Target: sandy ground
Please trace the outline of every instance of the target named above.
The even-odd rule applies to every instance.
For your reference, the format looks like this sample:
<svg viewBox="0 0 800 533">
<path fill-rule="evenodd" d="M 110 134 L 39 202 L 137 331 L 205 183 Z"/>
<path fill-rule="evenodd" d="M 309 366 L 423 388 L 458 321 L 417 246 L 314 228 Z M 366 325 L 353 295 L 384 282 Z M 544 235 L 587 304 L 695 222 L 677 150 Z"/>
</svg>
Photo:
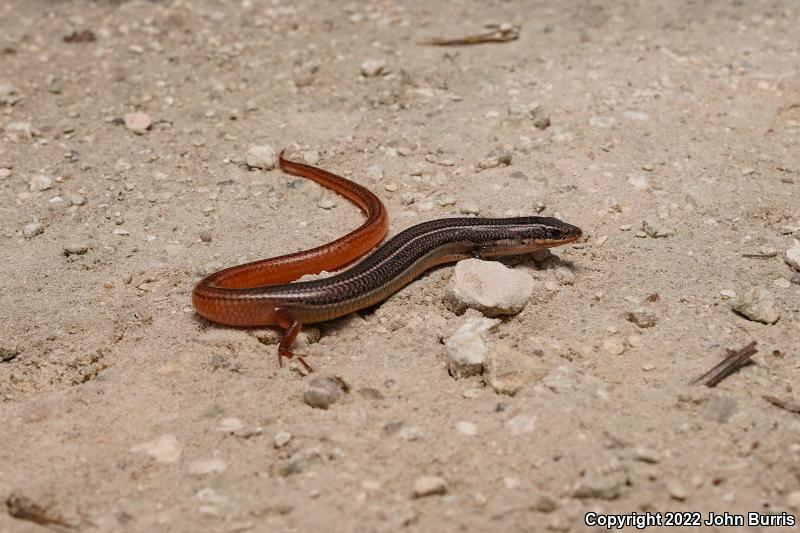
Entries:
<svg viewBox="0 0 800 533">
<path fill-rule="evenodd" d="M 4 0 L 0 8 L 0 274 L 0 503 L 0 531 L 132 531 L 581 531 L 586 512 L 621 513 L 666 511 L 800 513 L 800 415 L 765 401 L 763 395 L 800 402 L 800 279 L 781 255 L 800 234 L 800 6 L 794 1 L 348 2 L 262 0 L 88 1 Z M 320 166 L 351 177 L 376 191 L 390 210 L 390 233 L 429 219 L 478 210 L 482 216 L 547 213 L 584 228 L 585 241 L 555 251 L 559 259 L 542 266 L 527 258 L 507 263 L 536 277 L 535 295 L 522 313 L 506 318 L 487 343 L 525 356 L 539 371 L 514 395 L 498 394 L 479 377 L 456 380 L 445 369 L 442 341 L 464 322 L 443 303 L 453 267 L 430 272 L 376 308 L 310 330 L 316 376 L 339 376 L 351 390 L 327 410 L 310 408 L 302 399 L 311 378 L 276 362 L 274 332 L 217 328 L 193 314 L 189 292 L 201 276 L 219 268 L 324 243 L 361 224 L 361 213 L 341 198 L 323 210 L 320 187 L 276 171 L 249 170 L 243 161 L 250 145 L 295 149 Z M 486 23 L 519 24 L 518 41 L 443 49 L 418 44 L 419 39 L 480 33 Z M 712 389 L 689 383 L 735 349 L 757 340 L 754 362 Z M 757 286 L 769 290 L 780 319 L 770 326 L 732 312 L 734 298 Z M 139 136 L 121 122 L 133 110 L 149 114 L 153 126 Z M 478 164 L 497 148 L 512 153 L 512 164 L 478 171 Z M 439 477 L 437 494 L 415 497 L 414 486 L 425 476 Z M 643 307 L 656 324 L 642 329 L 628 319 L 628 312 Z M 645 221 L 669 236 L 654 238 L 640 230 Z M 724 531 L 774 531 L 779 527 L 744 527 Z M 544 130 L 528 112 L 552 121 Z"/>
</svg>

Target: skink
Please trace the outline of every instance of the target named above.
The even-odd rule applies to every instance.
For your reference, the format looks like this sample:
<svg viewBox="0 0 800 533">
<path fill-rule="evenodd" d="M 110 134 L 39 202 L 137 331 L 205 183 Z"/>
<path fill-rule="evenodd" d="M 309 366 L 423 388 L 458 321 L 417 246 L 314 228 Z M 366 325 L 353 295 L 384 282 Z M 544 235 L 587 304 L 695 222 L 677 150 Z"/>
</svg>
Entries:
<svg viewBox="0 0 800 533">
<path fill-rule="evenodd" d="M 248 327 L 275 325 L 286 330 L 278 348 L 279 359 L 296 357 L 310 371 L 303 355 L 293 353 L 291 347 L 303 324 L 327 321 L 376 304 L 398 291 L 422 273 L 438 265 L 472 257 L 485 258 L 523 254 L 576 241 L 582 233 L 580 228 L 550 217 L 478 218 L 447 218 L 421 223 L 399 233 L 351 268 L 324 279 L 287 283 L 307 274 L 333 270 L 353 262 L 374 247 L 386 234 L 387 220 L 385 207 L 373 193 L 349 180 L 314 167 L 285 160 L 281 154 L 280 165 L 283 171 L 311 179 L 343 195 L 358 205 L 367 214 L 367 221 L 355 231 L 318 248 L 228 268 L 209 275 L 198 283 L 192 293 L 193 306 L 200 315 L 211 321 L 231 326 Z"/>
</svg>

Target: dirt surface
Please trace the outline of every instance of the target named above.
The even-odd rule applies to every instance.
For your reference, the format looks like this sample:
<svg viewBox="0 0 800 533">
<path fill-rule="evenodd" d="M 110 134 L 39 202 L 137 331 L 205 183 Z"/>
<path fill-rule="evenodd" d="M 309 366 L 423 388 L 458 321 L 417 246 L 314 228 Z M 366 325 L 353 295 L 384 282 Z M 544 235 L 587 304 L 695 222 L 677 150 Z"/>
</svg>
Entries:
<svg viewBox="0 0 800 533">
<path fill-rule="evenodd" d="M 0 350 L 0 530 L 5 531 L 383 531 L 581 531 L 585 514 L 670 511 L 800 513 L 800 415 L 790 409 L 800 401 L 800 278 L 782 255 L 800 235 L 800 6 L 794 1 L 349 2 L 263 0 L 150 2 L 6 0 L 0 4 Z M 482 216 L 546 213 L 583 227 L 586 239 L 540 264 L 526 257 L 506 263 L 535 277 L 534 296 L 523 312 L 506 318 L 485 343 L 531 367 L 515 395 L 497 393 L 484 375 L 455 380 L 445 367 L 443 342 L 465 321 L 444 304 L 452 266 L 432 271 L 374 309 L 310 329 L 312 377 L 276 362 L 276 332 L 220 328 L 194 315 L 189 293 L 200 277 L 222 267 L 310 247 L 334 239 L 360 224 L 363 215 L 346 201 L 281 171 L 250 170 L 243 160 L 255 144 L 283 148 L 372 188 L 388 206 L 391 234 L 425 220 L 477 211 Z M 519 38 L 510 42 L 447 48 L 417 44 L 424 39 L 470 35 L 504 22 L 520 26 Z M 753 362 L 711 389 L 690 382 L 751 340 L 758 342 Z M 736 298 L 759 286 L 769 291 L 779 318 L 773 325 L 749 320 L 731 310 Z M 308 406 L 303 396 L 313 377 L 341 377 L 351 389 L 326 411 Z M 123 118 L 136 110 L 147 114 L 141 133 Z M 497 151 L 512 155 L 510 165 L 492 166 Z M 784 409 L 762 398 L 766 394 L 784 401 Z"/>
</svg>

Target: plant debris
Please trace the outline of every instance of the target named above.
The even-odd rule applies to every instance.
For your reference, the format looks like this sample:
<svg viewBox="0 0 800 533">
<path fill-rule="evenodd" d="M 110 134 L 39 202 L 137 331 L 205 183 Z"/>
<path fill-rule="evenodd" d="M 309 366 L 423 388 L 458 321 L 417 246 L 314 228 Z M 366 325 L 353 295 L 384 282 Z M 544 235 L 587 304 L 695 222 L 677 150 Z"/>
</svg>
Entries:
<svg viewBox="0 0 800 533">
<path fill-rule="evenodd" d="M 423 45 L 442 46 L 460 46 L 490 43 L 503 43 L 515 40 L 519 38 L 520 27 L 509 23 L 504 23 L 499 25 L 491 24 L 485 26 L 489 31 L 483 33 L 454 38 L 431 38 L 420 41 L 417 43 Z"/>
<path fill-rule="evenodd" d="M 739 350 L 727 349 L 727 355 L 725 359 L 697 379 L 692 382 L 697 383 L 704 381 L 704 384 L 709 387 L 714 387 L 724 379 L 750 362 L 750 358 L 757 352 L 756 345 L 756 341 L 754 341 Z"/>
</svg>

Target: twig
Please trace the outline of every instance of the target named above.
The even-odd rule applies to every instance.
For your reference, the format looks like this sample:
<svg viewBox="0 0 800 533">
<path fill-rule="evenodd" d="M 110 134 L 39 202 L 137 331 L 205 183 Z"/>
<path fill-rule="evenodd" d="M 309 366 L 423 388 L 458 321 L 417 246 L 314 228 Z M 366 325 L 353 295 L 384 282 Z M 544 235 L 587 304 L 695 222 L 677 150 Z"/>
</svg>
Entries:
<svg viewBox="0 0 800 533">
<path fill-rule="evenodd" d="M 785 400 L 769 395 L 762 395 L 763 399 L 780 408 L 796 414 L 800 414 L 800 402 L 793 400 Z"/>
<path fill-rule="evenodd" d="M 742 349 L 738 350 L 727 349 L 727 355 L 725 359 L 697 379 L 692 382 L 697 383 L 704 381 L 704 384 L 709 387 L 714 387 L 724 379 L 748 363 L 751 357 L 757 352 L 755 340 Z"/>
<path fill-rule="evenodd" d="M 472 45 L 488 43 L 502 43 L 516 40 L 519 36 L 519 26 L 507 24 L 496 26 L 486 26 L 491 29 L 487 32 L 456 38 L 431 38 L 420 41 L 417 43 L 423 45 L 442 46 L 453 46 Z"/>
</svg>

